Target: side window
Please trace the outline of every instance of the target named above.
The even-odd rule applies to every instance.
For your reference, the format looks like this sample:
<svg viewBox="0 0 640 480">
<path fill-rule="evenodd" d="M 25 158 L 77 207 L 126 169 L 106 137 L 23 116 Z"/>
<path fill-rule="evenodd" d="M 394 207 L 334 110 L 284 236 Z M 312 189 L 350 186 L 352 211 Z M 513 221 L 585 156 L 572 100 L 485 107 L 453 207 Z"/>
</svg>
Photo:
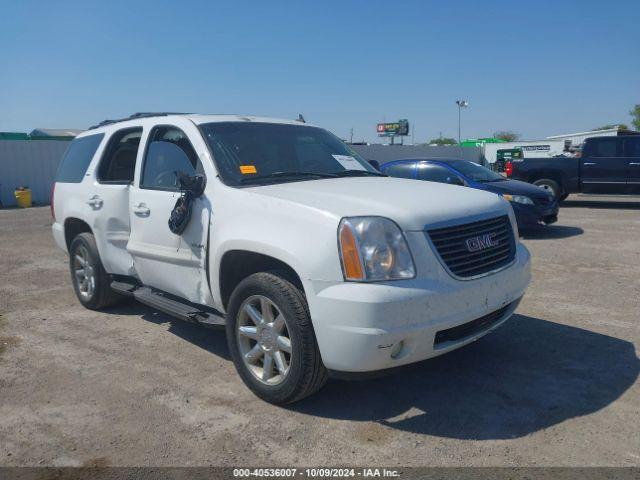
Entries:
<svg viewBox="0 0 640 480">
<path fill-rule="evenodd" d="M 72 141 L 64 155 L 59 165 L 56 177 L 56 182 L 67 183 L 80 183 L 82 180 L 92 159 L 96 152 L 105 134 L 97 134 L 79 138 Z"/>
<path fill-rule="evenodd" d="M 405 163 L 399 163 L 391 165 L 387 167 L 383 166 L 384 172 L 388 175 L 393 177 L 406 178 L 414 178 L 415 162 L 407 162 Z"/>
<path fill-rule="evenodd" d="M 135 164 L 142 131 L 141 127 L 121 130 L 113 134 L 110 139 L 100 164 L 97 177 L 101 183 L 108 183 L 125 184 L 132 183 L 134 178 Z"/>
<path fill-rule="evenodd" d="M 599 138 L 595 140 L 592 140 L 591 145 L 589 152 L 591 157 L 615 157 L 620 156 L 619 147 L 620 143 L 616 137 L 612 137 L 608 138 Z"/>
<path fill-rule="evenodd" d="M 627 139 L 625 142 L 625 156 L 633 158 L 640 158 L 640 136 L 636 138 Z"/>
<path fill-rule="evenodd" d="M 204 172 L 196 153 L 185 133 L 176 127 L 168 126 L 161 126 L 153 129 L 150 134 L 144 160 L 142 177 L 140 184 L 141 188 L 166 190 L 173 191 L 178 190 L 177 172 L 181 172 L 190 175 Z"/>
<path fill-rule="evenodd" d="M 464 183 L 460 177 L 448 169 L 440 165 L 425 163 L 418 164 L 417 178 L 421 180 L 459 185 L 464 185 Z"/>
</svg>

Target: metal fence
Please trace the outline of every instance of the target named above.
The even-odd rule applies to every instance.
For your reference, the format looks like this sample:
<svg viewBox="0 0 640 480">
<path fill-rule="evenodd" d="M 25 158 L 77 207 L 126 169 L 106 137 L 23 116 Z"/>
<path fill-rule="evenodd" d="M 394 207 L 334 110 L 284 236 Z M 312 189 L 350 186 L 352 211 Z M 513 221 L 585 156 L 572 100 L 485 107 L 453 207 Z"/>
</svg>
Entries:
<svg viewBox="0 0 640 480">
<path fill-rule="evenodd" d="M 49 204 L 50 191 L 55 178 L 58 164 L 70 142 L 63 141 L 39 140 L 35 141 L 13 140 L 0 140 L 0 198 L 5 207 L 16 205 L 14 191 L 17 187 L 26 186 L 32 190 L 32 201 L 36 204 Z"/>
</svg>

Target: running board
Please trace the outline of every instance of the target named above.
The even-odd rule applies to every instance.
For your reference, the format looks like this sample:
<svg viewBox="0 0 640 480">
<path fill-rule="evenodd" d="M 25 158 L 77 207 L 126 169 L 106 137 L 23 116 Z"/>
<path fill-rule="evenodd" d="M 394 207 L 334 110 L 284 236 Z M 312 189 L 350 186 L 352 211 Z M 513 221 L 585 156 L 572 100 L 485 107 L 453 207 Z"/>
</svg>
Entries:
<svg viewBox="0 0 640 480">
<path fill-rule="evenodd" d="M 110 285 L 111 288 L 120 294 L 130 297 L 134 297 L 134 291 L 140 286 L 120 281 L 112 281 Z"/>
<path fill-rule="evenodd" d="M 119 281 L 115 281 L 111 283 L 111 288 L 119 293 L 133 297 L 138 301 L 148 306 L 179 319 L 186 321 L 199 323 L 206 326 L 217 327 L 225 327 L 225 319 L 223 314 L 206 306 L 194 304 L 157 290 L 128 283 Z"/>
</svg>

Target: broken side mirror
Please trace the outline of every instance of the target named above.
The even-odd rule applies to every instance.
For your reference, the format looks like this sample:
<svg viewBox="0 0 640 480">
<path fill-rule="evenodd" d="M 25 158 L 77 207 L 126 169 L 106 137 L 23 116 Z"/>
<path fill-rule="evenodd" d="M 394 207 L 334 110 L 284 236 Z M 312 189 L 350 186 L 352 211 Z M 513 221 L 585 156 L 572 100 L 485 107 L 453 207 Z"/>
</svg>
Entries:
<svg viewBox="0 0 640 480">
<path fill-rule="evenodd" d="M 190 192 L 195 198 L 199 197 L 203 194 L 206 183 L 206 179 L 204 175 L 201 174 L 189 175 L 182 172 L 176 172 L 179 187 L 181 191 L 186 192 Z"/>
</svg>

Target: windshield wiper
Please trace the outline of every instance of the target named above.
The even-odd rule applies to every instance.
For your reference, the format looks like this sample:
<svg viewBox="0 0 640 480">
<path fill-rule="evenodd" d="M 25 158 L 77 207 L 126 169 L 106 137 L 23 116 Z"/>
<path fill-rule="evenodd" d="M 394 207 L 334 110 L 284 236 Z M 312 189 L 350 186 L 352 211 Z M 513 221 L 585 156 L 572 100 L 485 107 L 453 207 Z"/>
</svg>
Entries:
<svg viewBox="0 0 640 480">
<path fill-rule="evenodd" d="M 357 176 L 378 176 L 387 177 L 387 175 L 377 172 L 373 172 L 365 170 L 346 170 L 342 171 L 330 173 L 326 172 L 294 171 L 279 171 L 264 175 L 247 177 L 240 179 L 240 184 L 246 184 L 259 182 L 265 180 L 284 178 L 312 177 L 319 178 L 333 178 Z"/>
<path fill-rule="evenodd" d="M 281 178 L 311 177 L 322 178 L 334 178 L 338 175 L 331 173 L 314 172 L 296 171 L 279 171 L 268 174 L 257 176 L 253 176 L 240 179 L 240 183 L 244 184 L 247 183 L 252 183 L 257 181 Z"/>
<path fill-rule="evenodd" d="M 368 175 L 375 176 L 387 177 L 388 175 L 378 172 L 374 172 L 366 170 L 343 170 L 345 171 L 335 172 L 334 176 L 338 177 L 359 176 L 364 176 Z"/>
</svg>

